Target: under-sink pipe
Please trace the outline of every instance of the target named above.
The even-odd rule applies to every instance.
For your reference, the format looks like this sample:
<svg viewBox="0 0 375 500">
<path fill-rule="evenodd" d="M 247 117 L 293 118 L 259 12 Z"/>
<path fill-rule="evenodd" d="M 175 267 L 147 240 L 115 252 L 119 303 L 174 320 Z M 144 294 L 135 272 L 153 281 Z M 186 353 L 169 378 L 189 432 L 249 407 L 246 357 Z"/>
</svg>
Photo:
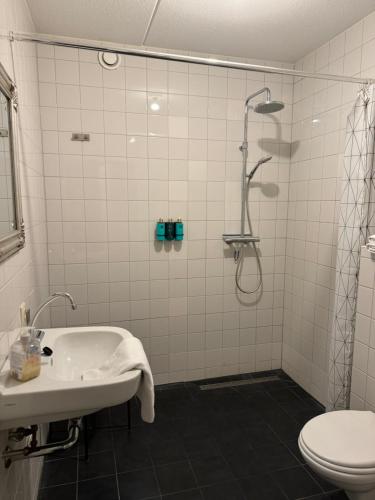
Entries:
<svg viewBox="0 0 375 500">
<path fill-rule="evenodd" d="M 38 446 L 36 441 L 34 438 L 30 445 L 20 449 L 14 449 L 6 448 L 2 455 L 6 468 L 9 468 L 13 461 L 28 459 L 51 454 L 57 451 L 64 451 L 69 449 L 77 443 L 79 438 L 81 425 L 81 418 L 77 419 L 73 419 L 69 422 L 68 435 L 67 439 L 57 442 Z"/>
</svg>

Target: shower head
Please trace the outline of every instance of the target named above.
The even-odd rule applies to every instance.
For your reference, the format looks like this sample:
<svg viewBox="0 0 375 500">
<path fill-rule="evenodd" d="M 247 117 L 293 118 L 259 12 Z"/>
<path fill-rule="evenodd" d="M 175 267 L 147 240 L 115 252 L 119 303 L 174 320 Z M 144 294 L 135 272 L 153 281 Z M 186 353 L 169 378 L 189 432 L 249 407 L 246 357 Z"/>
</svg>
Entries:
<svg viewBox="0 0 375 500">
<path fill-rule="evenodd" d="M 264 93 L 266 94 L 265 101 L 259 103 L 254 106 L 253 110 L 257 113 L 264 114 L 273 113 L 282 110 L 285 106 L 283 102 L 279 101 L 273 101 L 271 98 L 271 90 L 267 87 L 265 87 L 247 97 L 245 104 L 245 115 L 247 120 L 247 113 L 250 102 L 252 99 Z"/>
<path fill-rule="evenodd" d="M 262 114 L 267 114 L 277 112 L 283 109 L 284 107 L 284 103 L 280 101 L 276 101 L 268 100 L 267 101 L 261 102 L 257 104 L 254 108 L 254 112 Z"/>
<path fill-rule="evenodd" d="M 253 168 L 248 176 L 249 181 L 252 179 L 255 173 L 260 166 L 265 163 L 271 160 L 272 158 L 272 156 L 267 156 L 260 159 Z"/>
</svg>

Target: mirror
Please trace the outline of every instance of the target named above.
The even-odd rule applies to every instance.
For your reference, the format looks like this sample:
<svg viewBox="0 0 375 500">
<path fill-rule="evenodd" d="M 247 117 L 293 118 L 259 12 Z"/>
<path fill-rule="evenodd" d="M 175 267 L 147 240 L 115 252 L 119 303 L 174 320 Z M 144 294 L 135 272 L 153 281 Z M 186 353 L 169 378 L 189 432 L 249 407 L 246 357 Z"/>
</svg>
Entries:
<svg viewBox="0 0 375 500">
<path fill-rule="evenodd" d="M 9 122 L 9 112 L 8 101 L 5 95 L 0 90 L 0 238 L 7 235 L 16 228 L 14 197 L 13 196 L 14 188 L 12 176 L 12 168 L 10 155 L 11 147 L 10 149 Z"/>
<path fill-rule="evenodd" d="M 0 261 L 4 260 L 23 247 L 25 243 L 24 228 L 21 207 L 19 176 L 19 169 L 17 151 L 17 130 L 16 126 L 17 104 L 17 98 L 16 87 L 0 62 Z"/>
</svg>

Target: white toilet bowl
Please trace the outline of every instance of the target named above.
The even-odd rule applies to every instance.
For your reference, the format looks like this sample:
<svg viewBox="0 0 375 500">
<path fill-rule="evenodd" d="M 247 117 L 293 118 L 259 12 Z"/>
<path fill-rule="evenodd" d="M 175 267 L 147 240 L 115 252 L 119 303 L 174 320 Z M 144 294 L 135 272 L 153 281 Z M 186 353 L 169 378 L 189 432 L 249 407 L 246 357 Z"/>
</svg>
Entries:
<svg viewBox="0 0 375 500">
<path fill-rule="evenodd" d="M 307 422 L 301 431 L 298 442 L 301 453 L 309 466 L 319 475 L 339 488 L 344 490 L 351 500 L 375 500 L 375 413 L 368 411 L 362 411 L 344 410 L 320 415 Z"/>
</svg>

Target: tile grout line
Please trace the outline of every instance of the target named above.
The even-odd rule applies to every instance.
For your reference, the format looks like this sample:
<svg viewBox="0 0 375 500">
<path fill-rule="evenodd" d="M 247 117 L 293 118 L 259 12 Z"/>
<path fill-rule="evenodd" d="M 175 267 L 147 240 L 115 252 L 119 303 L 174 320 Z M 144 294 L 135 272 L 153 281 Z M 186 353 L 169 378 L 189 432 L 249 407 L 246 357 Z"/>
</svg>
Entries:
<svg viewBox="0 0 375 500">
<path fill-rule="evenodd" d="M 151 453 L 149 447 L 149 445 L 147 445 L 147 450 L 150 456 L 151 464 L 152 464 L 152 468 L 159 494 L 160 498 L 162 496 L 161 489 L 157 473 L 157 468 Z"/>
</svg>

